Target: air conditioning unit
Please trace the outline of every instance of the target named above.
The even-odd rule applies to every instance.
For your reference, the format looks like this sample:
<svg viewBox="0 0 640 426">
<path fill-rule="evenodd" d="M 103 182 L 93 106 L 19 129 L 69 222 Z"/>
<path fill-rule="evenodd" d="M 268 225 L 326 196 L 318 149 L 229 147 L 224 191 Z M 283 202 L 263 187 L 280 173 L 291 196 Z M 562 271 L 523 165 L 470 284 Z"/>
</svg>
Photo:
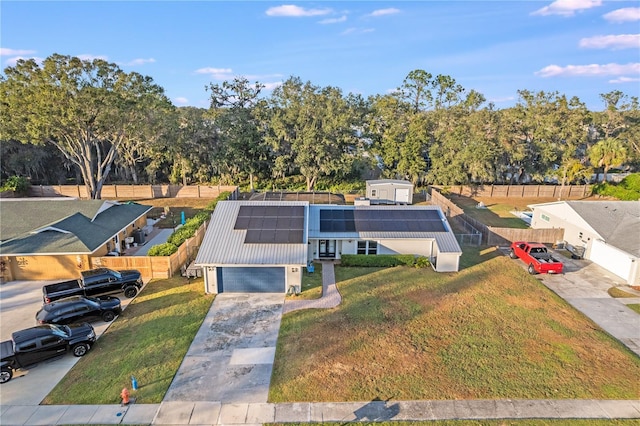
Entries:
<svg viewBox="0 0 640 426">
<path fill-rule="evenodd" d="M 291 294 L 299 295 L 301 291 L 300 285 L 291 285 L 288 287 L 287 294 L 293 295 Z"/>
</svg>

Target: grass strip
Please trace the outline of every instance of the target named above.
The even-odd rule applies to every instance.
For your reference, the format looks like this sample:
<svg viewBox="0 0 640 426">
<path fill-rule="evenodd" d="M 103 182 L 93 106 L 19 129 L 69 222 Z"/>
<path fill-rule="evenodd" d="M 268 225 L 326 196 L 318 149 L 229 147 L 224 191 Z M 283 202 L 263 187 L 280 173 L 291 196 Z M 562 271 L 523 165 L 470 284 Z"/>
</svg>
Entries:
<svg viewBox="0 0 640 426">
<path fill-rule="evenodd" d="M 131 376 L 135 376 L 139 387 L 137 391 L 132 391 L 131 396 L 137 398 L 137 403 L 157 403 L 161 402 L 191 343 L 209 310 L 214 295 L 205 295 L 202 277 L 185 285 L 185 278 L 176 276 L 170 279 L 151 281 L 137 297 L 98 340 L 90 352 L 79 361 L 44 400 L 43 404 L 112 404 L 120 402 L 120 393 L 123 387 L 131 388 Z"/>
<path fill-rule="evenodd" d="M 622 289 L 616 287 L 612 287 L 607 290 L 607 291 L 610 296 L 614 298 L 632 298 L 639 297 Z"/>
<path fill-rule="evenodd" d="M 399 421 L 377 422 L 349 422 L 354 425 L 363 424 L 381 426 L 513 426 L 613 426 L 634 426 L 638 425 L 638 419 L 501 419 L 497 420 L 447 420 L 425 421 Z M 308 423 L 272 423 L 268 426 L 308 426 Z M 321 426 L 345 426 L 346 422 L 323 422 Z"/>
</svg>

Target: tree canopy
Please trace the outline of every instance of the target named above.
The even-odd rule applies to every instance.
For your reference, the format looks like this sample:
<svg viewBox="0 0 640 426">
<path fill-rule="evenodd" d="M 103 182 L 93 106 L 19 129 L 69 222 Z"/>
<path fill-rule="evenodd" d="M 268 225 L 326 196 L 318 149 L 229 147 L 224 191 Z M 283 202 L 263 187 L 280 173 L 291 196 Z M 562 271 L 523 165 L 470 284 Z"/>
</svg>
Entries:
<svg viewBox="0 0 640 426">
<path fill-rule="evenodd" d="M 546 182 L 555 178 L 561 185 L 588 180 L 593 170 L 607 174 L 614 167 L 635 171 L 640 164 L 640 112 L 637 98 L 615 90 L 601 95 L 604 111 L 589 111 L 580 99 L 555 92 L 520 90 L 515 106 L 499 110 L 479 92 L 462 87 L 453 77 L 418 69 L 410 71 L 395 91 L 366 98 L 329 86 L 322 87 L 293 75 L 270 93 L 264 93 L 264 85 L 241 77 L 205 86 L 210 96 L 209 108 L 174 107 L 150 77 L 124 72 L 115 64 L 98 59 L 89 61 L 55 54 L 41 62 L 23 59 L 0 75 L 0 138 L 3 142 L 0 173 L 0 181 L 17 174 L 46 183 L 77 178 L 93 198 L 99 198 L 102 186 L 106 181 L 193 183 L 217 182 L 267 186 L 299 177 L 308 191 L 348 178 L 358 179 L 383 177 L 410 180 L 417 184 L 445 184 Z"/>
</svg>

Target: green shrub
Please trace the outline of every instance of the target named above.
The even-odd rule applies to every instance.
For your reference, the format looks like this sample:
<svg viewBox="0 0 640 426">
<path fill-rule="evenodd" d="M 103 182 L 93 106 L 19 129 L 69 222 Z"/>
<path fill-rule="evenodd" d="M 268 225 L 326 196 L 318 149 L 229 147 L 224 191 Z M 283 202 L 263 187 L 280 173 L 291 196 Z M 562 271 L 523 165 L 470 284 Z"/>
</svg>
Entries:
<svg viewBox="0 0 640 426">
<path fill-rule="evenodd" d="M 148 250 L 148 256 L 169 256 L 178 251 L 178 246 L 168 242 L 156 245 L 155 245 Z"/>
<path fill-rule="evenodd" d="M 194 235 L 197 228 L 190 226 L 184 225 L 173 232 L 168 239 L 167 242 L 172 244 L 176 246 L 180 246 L 186 240 Z"/>
<path fill-rule="evenodd" d="M 619 185 L 629 190 L 639 192 L 640 194 L 640 173 L 634 173 L 629 175 L 622 180 Z"/>
<path fill-rule="evenodd" d="M 640 199 L 640 173 L 635 173 L 624 178 L 621 182 L 617 184 L 605 182 L 599 183 L 593 186 L 592 192 L 598 195 L 612 197 L 618 199 L 618 200 L 633 201 Z"/>
<path fill-rule="evenodd" d="M 187 239 L 193 237 L 198 228 L 206 221 L 209 219 L 218 201 L 228 199 L 231 193 L 227 191 L 222 193 L 213 201 L 207 205 L 205 209 L 186 221 L 185 224 L 173 232 L 169 237 L 166 243 L 151 247 L 147 254 L 150 256 L 168 256 L 176 252 L 179 246 L 183 244 Z"/>
<path fill-rule="evenodd" d="M 30 182 L 26 178 L 18 176 L 11 176 L 4 182 L 0 188 L 1 191 L 12 191 L 19 194 L 27 194 L 30 186 Z"/>
<path fill-rule="evenodd" d="M 342 255 L 341 260 L 341 265 L 349 267 L 390 267 L 403 265 L 408 266 L 414 266 L 416 261 L 415 255 L 376 255 L 375 256 L 369 255 Z"/>
<path fill-rule="evenodd" d="M 417 268 L 426 268 L 431 266 L 431 264 L 428 258 L 424 256 L 420 256 L 415 259 L 414 267 Z"/>
</svg>

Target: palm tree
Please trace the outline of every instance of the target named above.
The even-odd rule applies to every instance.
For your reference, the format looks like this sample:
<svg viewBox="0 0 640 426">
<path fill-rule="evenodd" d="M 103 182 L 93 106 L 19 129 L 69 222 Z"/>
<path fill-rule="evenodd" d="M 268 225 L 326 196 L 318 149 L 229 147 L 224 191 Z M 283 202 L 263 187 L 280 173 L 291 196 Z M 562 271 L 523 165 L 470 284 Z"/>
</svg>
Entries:
<svg viewBox="0 0 640 426">
<path fill-rule="evenodd" d="M 591 162 L 594 166 L 603 168 L 604 182 L 607 182 L 607 172 L 611 167 L 620 165 L 626 162 L 628 155 L 626 148 L 620 141 L 614 138 L 606 138 L 593 145 L 589 150 L 589 157 Z"/>
</svg>

